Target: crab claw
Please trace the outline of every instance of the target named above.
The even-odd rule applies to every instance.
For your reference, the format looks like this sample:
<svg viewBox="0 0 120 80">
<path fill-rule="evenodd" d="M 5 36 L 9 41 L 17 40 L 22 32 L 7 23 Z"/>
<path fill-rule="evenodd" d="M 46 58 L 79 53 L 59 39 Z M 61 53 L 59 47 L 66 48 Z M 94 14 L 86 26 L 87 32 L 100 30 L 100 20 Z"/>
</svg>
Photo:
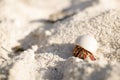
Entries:
<svg viewBox="0 0 120 80">
<path fill-rule="evenodd" d="M 96 58 L 92 55 L 94 54 L 90 54 L 89 56 L 92 61 L 96 60 Z"/>
</svg>

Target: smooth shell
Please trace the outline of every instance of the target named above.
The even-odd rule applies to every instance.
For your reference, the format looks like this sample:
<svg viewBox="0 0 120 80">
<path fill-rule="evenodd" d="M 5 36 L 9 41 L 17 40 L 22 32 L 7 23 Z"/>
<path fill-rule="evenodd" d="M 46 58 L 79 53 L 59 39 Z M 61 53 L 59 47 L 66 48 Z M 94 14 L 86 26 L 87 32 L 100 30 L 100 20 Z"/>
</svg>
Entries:
<svg viewBox="0 0 120 80">
<path fill-rule="evenodd" d="M 93 54 L 95 54 L 98 47 L 98 44 L 96 40 L 93 36 L 87 35 L 83 35 L 79 37 L 76 41 L 77 45 L 78 45 L 85 49 Z"/>
</svg>

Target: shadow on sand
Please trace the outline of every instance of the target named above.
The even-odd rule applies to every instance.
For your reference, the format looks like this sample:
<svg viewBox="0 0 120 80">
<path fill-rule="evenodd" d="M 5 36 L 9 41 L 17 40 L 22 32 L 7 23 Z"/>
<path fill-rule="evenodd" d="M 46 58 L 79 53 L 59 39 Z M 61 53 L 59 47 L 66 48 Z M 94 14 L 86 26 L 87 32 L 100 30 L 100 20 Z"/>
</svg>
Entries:
<svg viewBox="0 0 120 80">
<path fill-rule="evenodd" d="M 60 57 L 64 59 L 68 59 L 66 58 L 73 56 L 72 52 L 74 47 L 74 45 L 72 44 L 53 44 L 51 45 L 42 47 L 37 50 L 37 53 L 44 53 L 48 52 L 49 53 L 53 53 L 54 55 L 58 55 Z"/>
<path fill-rule="evenodd" d="M 61 12 L 57 14 L 64 14 L 64 17 L 61 18 L 54 21 L 55 20 L 51 20 L 47 19 L 48 20 L 44 19 L 31 20 L 30 23 L 34 23 L 41 22 L 46 24 L 47 23 L 52 23 L 52 24 L 58 21 L 63 21 L 63 20 L 68 18 L 76 14 L 77 12 L 85 10 L 87 8 L 99 3 L 99 0 L 70 0 L 70 6 L 58 12 Z M 53 14 L 52 13 L 52 15 L 53 15 Z M 56 14 L 55 15 L 56 17 Z"/>
</svg>

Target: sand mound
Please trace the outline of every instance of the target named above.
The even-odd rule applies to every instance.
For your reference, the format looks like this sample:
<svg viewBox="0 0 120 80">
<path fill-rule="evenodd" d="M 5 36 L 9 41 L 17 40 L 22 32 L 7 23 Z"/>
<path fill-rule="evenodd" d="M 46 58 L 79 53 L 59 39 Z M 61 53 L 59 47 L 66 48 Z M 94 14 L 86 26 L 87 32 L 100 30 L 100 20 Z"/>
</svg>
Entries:
<svg viewBox="0 0 120 80">
<path fill-rule="evenodd" d="M 100 62 L 93 63 L 95 64 L 87 63 L 79 59 L 71 58 L 69 58 L 65 63 L 64 73 L 64 77 L 63 80 L 111 80 L 116 79 L 114 80 L 119 80 L 120 72 L 116 70 L 119 70 L 120 66 L 120 64 L 118 63 L 113 65 L 109 64 L 104 65 L 104 67 L 100 67 L 102 66 L 98 63 Z"/>
</svg>

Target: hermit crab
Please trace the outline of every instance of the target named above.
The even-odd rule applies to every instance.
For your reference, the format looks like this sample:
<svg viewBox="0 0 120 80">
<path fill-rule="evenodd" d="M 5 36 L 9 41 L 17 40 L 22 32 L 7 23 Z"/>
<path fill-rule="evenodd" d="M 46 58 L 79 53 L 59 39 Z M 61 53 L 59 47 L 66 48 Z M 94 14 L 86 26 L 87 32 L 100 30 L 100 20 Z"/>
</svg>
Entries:
<svg viewBox="0 0 120 80">
<path fill-rule="evenodd" d="M 73 48 L 73 53 L 75 57 L 78 57 L 84 60 L 89 58 L 89 59 L 93 61 L 97 59 L 94 57 L 94 56 L 98 47 L 98 44 L 96 40 L 93 36 L 87 35 L 83 35 L 81 36 L 76 40 L 76 44 L 74 50 Z"/>
</svg>

